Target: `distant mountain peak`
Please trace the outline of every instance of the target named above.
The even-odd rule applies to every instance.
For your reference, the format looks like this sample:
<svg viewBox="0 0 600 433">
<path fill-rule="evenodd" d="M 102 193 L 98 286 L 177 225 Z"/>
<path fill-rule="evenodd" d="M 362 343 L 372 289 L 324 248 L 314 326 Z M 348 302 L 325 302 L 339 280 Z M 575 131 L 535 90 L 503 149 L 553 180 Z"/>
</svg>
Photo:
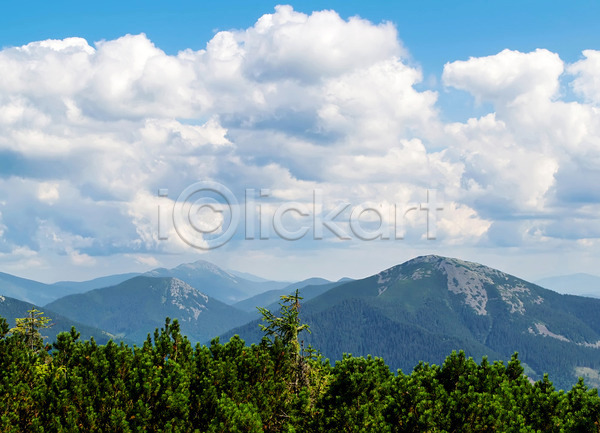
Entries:
<svg viewBox="0 0 600 433">
<path fill-rule="evenodd" d="M 187 263 L 183 263 L 173 269 L 196 269 L 194 270 L 202 269 L 207 271 L 218 272 L 225 272 L 219 267 L 213 263 L 209 262 L 205 260 L 196 260 L 195 262 Z"/>
<path fill-rule="evenodd" d="M 251 281 L 228 272 L 213 263 L 203 260 L 198 260 L 191 263 L 186 263 L 170 269 L 162 268 L 157 268 L 142 275 L 153 277 L 173 277 L 179 279 L 212 298 L 218 300 L 227 304 L 231 304 L 251 297 L 259 293 L 274 289 L 279 289 L 285 287 L 287 283 L 269 281 L 261 282 Z"/>
<path fill-rule="evenodd" d="M 201 269 L 217 271 L 222 271 L 219 267 L 212 263 L 208 261 L 201 259 L 200 259 L 193 262 L 181 264 L 176 267 L 175 269 L 189 268 L 196 269 Z"/>
<path fill-rule="evenodd" d="M 432 254 L 419 256 L 405 262 L 405 264 L 428 263 L 434 263 L 442 261 L 450 261 L 463 262 L 463 260 L 455 258 L 448 257 Z"/>
<path fill-rule="evenodd" d="M 172 269 L 172 271 L 206 272 L 226 278 L 236 283 L 238 279 L 233 275 L 214 264 L 205 260 L 201 259 L 191 263 L 182 264 Z"/>
<path fill-rule="evenodd" d="M 525 281 L 484 265 L 459 259 L 433 255 L 426 255 L 417 257 L 404 263 L 383 271 L 377 275 L 378 281 L 378 295 L 380 296 L 392 286 L 401 280 L 411 280 L 415 281 L 427 279 L 442 275 L 447 279 L 447 288 L 451 293 L 464 296 L 464 303 L 474 310 L 477 315 L 488 315 L 487 304 L 491 297 L 499 297 L 509 308 L 510 313 L 525 314 L 527 303 L 542 303 L 543 299 L 531 291 L 531 284 Z M 499 293 L 489 294 L 492 287 Z"/>
</svg>

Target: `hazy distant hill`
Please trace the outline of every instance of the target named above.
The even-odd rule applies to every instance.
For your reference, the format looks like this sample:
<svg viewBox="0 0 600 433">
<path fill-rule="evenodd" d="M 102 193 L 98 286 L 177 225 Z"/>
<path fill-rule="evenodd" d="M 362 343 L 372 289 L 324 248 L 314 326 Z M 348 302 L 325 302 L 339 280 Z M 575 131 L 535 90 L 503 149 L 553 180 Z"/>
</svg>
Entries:
<svg viewBox="0 0 600 433">
<path fill-rule="evenodd" d="M 249 281 L 261 283 L 266 282 L 272 282 L 272 280 L 269 280 L 249 273 L 237 271 L 235 270 L 227 270 L 227 272 L 233 275 L 244 279 Z M 287 284 L 291 284 L 288 282 L 282 282 L 280 283 Z"/>
<path fill-rule="evenodd" d="M 200 260 L 193 263 L 183 264 L 171 269 L 159 268 L 148 272 L 143 275 L 154 277 L 166 277 L 177 278 L 209 296 L 228 304 L 232 304 L 260 293 L 270 290 L 274 290 L 281 289 L 290 283 L 267 281 L 251 281 L 232 274 L 207 261 Z"/>
<path fill-rule="evenodd" d="M 72 293 L 71 289 L 63 286 L 46 284 L 5 273 L 0 273 L 0 295 L 5 295 L 23 301 L 32 303 L 38 305 L 43 305 L 68 294 Z"/>
<path fill-rule="evenodd" d="M 599 385 L 593 378 L 600 368 L 600 300 L 558 294 L 505 273 L 476 263 L 436 256 L 423 256 L 409 261 L 367 278 L 339 285 L 302 304 L 301 316 L 311 327 L 312 333 L 302 337 L 331 358 L 339 359 L 344 352 L 360 355 L 372 354 L 383 357 L 391 367 L 410 371 L 420 360 L 439 364 L 452 349 L 461 349 L 478 358 L 486 354 L 491 359 L 507 359 L 517 350 L 531 377 L 539 379 L 544 372 L 549 372 L 558 386 L 569 387 L 576 382 L 577 375 L 589 373 L 588 383 Z M 236 333 L 251 342 L 259 341 L 262 335 L 257 325 L 258 320 L 224 334 L 226 338 Z"/>
<path fill-rule="evenodd" d="M 74 325 L 84 341 L 93 337 L 97 343 L 104 344 L 114 336 L 100 329 L 88 326 L 71 320 L 62 315 L 48 309 L 26 302 L 6 296 L 0 296 L 0 316 L 6 319 L 12 328 L 16 325 L 15 318 L 22 318 L 27 316 L 27 311 L 34 308 L 43 312 L 45 316 L 51 319 L 52 326 L 42 331 L 42 335 L 48 337 L 45 341 L 49 343 L 54 342 L 58 333 L 70 331 Z"/>
<path fill-rule="evenodd" d="M 581 273 L 551 277 L 546 278 L 536 281 L 536 284 L 549 289 L 562 293 L 566 293 L 581 296 L 600 298 L 600 278 L 599 276 Z"/>
<path fill-rule="evenodd" d="M 82 293 L 95 289 L 113 286 L 140 275 L 144 275 L 152 277 L 167 277 L 178 278 L 212 297 L 228 304 L 232 304 L 270 290 L 278 290 L 288 286 L 290 282 L 269 281 L 250 274 L 237 272 L 228 272 L 209 262 L 202 260 L 191 263 L 183 264 L 171 269 L 158 268 L 142 274 L 138 273 L 128 273 L 109 275 L 85 281 L 61 281 L 51 284 L 46 284 L 0 272 L 0 295 L 4 295 L 39 305 L 45 305 L 67 295 Z"/>
<path fill-rule="evenodd" d="M 47 307 L 72 319 L 93 326 L 101 328 L 139 343 L 143 341 L 149 333 L 163 326 L 166 317 L 179 320 L 182 331 L 193 341 L 204 342 L 235 326 L 248 322 L 254 316 L 236 309 L 204 294 L 179 279 L 166 277 L 158 278 L 138 276 L 114 286 L 90 291 L 82 294 L 71 295 L 50 303 Z"/>
<path fill-rule="evenodd" d="M 274 303 L 278 303 L 282 295 L 288 295 L 292 293 L 297 289 L 304 288 L 308 286 L 322 286 L 321 290 L 317 289 L 304 291 L 306 292 L 301 295 L 307 300 L 320 294 L 331 288 L 332 281 L 321 278 L 311 278 L 295 283 L 293 283 L 281 289 L 267 291 L 233 304 L 235 307 L 248 312 L 257 312 L 257 307 L 267 307 Z"/>
<path fill-rule="evenodd" d="M 79 282 L 73 281 L 62 281 L 54 283 L 53 286 L 58 286 L 67 288 L 72 290 L 70 294 L 81 293 L 91 290 L 115 285 L 139 275 L 139 273 L 126 273 L 122 274 L 118 274 L 105 276 L 89 280 Z"/>
</svg>

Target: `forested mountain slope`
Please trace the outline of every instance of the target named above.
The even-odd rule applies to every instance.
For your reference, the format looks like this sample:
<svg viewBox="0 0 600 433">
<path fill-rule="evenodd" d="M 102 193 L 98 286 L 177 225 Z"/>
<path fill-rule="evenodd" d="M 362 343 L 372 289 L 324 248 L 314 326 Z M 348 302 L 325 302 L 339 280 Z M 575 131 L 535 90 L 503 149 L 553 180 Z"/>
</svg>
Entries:
<svg viewBox="0 0 600 433">
<path fill-rule="evenodd" d="M 569 388 L 582 374 L 590 384 L 599 385 L 597 372 L 600 368 L 600 300 L 559 294 L 505 273 L 476 263 L 437 256 L 422 256 L 364 279 L 342 284 L 303 304 L 300 315 L 315 333 L 304 336 L 305 344 L 310 343 L 329 358 L 340 359 L 343 353 L 383 356 L 391 367 L 410 371 L 419 360 L 440 364 L 449 351 L 462 349 L 477 359 L 486 354 L 491 359 L 506 359 L 518 351 L 528 375 L 537 380 L 547 371 L 559 386 Z M 226 337 L 237 334 L 250 341 L 260 341 L 261 334 L 256 321 L 226 333 Z"/>
</svg>

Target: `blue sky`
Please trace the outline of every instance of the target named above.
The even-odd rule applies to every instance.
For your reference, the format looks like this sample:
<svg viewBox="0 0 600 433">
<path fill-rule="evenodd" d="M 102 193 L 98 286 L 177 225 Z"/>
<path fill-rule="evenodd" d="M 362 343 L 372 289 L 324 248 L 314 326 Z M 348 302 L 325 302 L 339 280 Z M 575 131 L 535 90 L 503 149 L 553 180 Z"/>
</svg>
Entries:
<svg viewBox="0 0 600 433">
<path fill-rule="evenodd" d="M 456 2 L 426 0 L 421 2 L 353 1 L 306 1 L 292 4 L 295 10 L 306 13 L 316 10 L 333 9 L 346 19 L 356 14 L 375 23 L 389 20 L 397 26 L 402 40 L 418 62 L 430 73 L 438 74 L 445 62 L 496 53 L 505 48 L 528 51 L 541 47 L 560 53 L 564 61 L 573 61 L 579 58 L 583 49 L 597 47 L 599 37 L 596 30 L 600 9 L 600 3 L 593 1 L 564 2 L 551 0 L 487 2 L 473 0 Z M 127 33 L 135 34 L 143 32 L 159 47 L 171 55 L 185 48 L 202 49 L 217 30 L 241 29 L 251 26 L 261 15 L 271 12 L 277 3 L 259 0 L 251 3 L 243 1 L 200 2 L 196 1 L 145 1 L 133 0 L 127 2 L 109 0 L 102 2 L 61 1 L 57 2 L 31 1 L 27 7 L 13 2 L 3 3 L 0 18 L 0 43 L 4 46 L 19 46 L 35 40 L 63 38 L 73 36 L 83 37 L 89 41 L 117 38 Z"/>
<path fill-rule="evenodd" d="M 530 279 L 574 272 L 595 272 L 600 245 L 599 199 L 595 185 L 600 181 L 600 93 L 598 21 L 600 6 L 597 2 L 369 2 L 304 2 L 276 9 L 273 2 L 79 2 L 3 4 L 0 16 L 0 271 L 45 281 L 76 279 L 177 264 L 202 258 L 226 267 L 274 278 L 366 276 L 420 254 L 437 253 L 481 262 Z M 350 204 L 343 219 L 362 204 L 385 209 L 384 226 L 389 224 L 389 208 L 425 202 L 428 190 L 437 189 L 445 204 L 438 215 L 436 239 L 426 239 L 427 213 L 419 210 L 407 213 L 404 240 L 340 241 L 327 229 L 323 240 L 312 235 L 291 242 L 273 234 L 270 239 L 244 239 L 243 224 L 226 245 L 206 252 L 183 243 L 171 223 L 164 227 L 169 239 L 159 239 L 158 205 L 170 212 L 179 193 L 199 180 L 217 181 L 232 191 L 242 205 L 246 188 L 272 191 L 257 202 L 269 218 L 284 203 L 297 202 L 310 208 L 315 190 L 323 192 L 325 212 L 342 202 Z M 311 219 L 291 211 L 284 220 L 287 227 L 298 228 Z M 168 190 L 167 197 L 157 197 L 159 187 Z M 372 230 L 367 213 L 362 224 Z"/>
</svg>

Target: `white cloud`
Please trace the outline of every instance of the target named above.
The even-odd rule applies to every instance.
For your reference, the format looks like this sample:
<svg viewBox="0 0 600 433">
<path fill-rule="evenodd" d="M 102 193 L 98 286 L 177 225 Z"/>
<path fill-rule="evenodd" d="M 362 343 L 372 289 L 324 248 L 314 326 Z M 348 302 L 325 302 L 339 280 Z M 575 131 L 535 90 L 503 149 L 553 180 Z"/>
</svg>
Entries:
<svg viewBox="0 0 600 433">
<path fill-rule="evenodd" d="M 530 53 L 523 53 L 506 49 L 498 54 L 486 57 L 472 58 L 466 61 L 456 61 L 445 65 L 442 78 L 445 85 L 468 91 L 481 101 L 490 101 L 503 105 L 516 104 L 525 100 L 531 100 L 537 101 L 551 98 L 557 94 L 559 87 L 558 78 L 562 73 L 564 68 L 563 63 L 557 54 L 544 49 L 538 49 Z"/>
<path fill-rule="evenodd" d="M 2 239 L 4 235 L 5 231 L 7 228 L 2 221 L 2 214 L 0 211 L 0 239 Z"/>
<path fill-rule="evenodd" d="M 437 223 L 437 229 L 440 231 L 438 237 L 453 245 L 459 245 L 467 240 L 478 240 L 485 235 L 491 224 L 491 220 L 487 220 L 480 218 L 474 209 L 453 202 L 444 204 L 444 209 L 440 213 L 440 217 Z"/>
<path fill-rule="evenodd" d="M 488 209 L 488 215 L 529 215 L 543 218 L 573 211 L 573 202 L 594 199 L 590 181 L 600 175 L 596 165 L 584 162 L 600 160 L 600 120 L 596 108 L 584 102 L 564 102 L 559 99 L 560 78 L 565 67 L 557 54 L 542 49 L 528 54 L 505 50 L 496 55 L 447 64 L 444 69 L 444 83 L 467 91 L 480 100 L 493 102 L 497 111 L 479 119 L 470 119 L 466 124 L 458 123 L 446 125 L 445 130 L 452 139 L 452 154 L 466 165 L 462 179 L 463 199 L 473 203 L 479 202 L 481 210 Z M 582 63 L 566 67 L 570 73 L 588 71 Z M 581 88 L 576 79 L 573 85 Z"/>
<path fill-rule="evenodd" d="M 452 142 L 452 156 L 463 164 L 460 194 L 462 200 L 472 203 L 480 202 L 495 212 L 544 212 L 546 195 L 554 185 L 555 181 L 554 175 L 558 169 L 557 157 L 543 152 L 538 149 L 528 147 L 519 142 L 521 137 L 511 132 L 505 122 L 497 119 L 495 115 L 491 114 L 479 119 L 470 119 L 466 124 L 456 123 L 447 125 L 445 129 L 448 137 Z"/>
<path fill-rule="evenodd" d="M 68 38 L 63 40 L 49 40 L 31 43 L 25 46 L 5 49 L 0 52 L 0 73 L 3 79 L 0 85 L 0 91 L 4 94 L 22 94 L 32 98 L 41 98 L 49 97 L 59 98 L 77 93 L 86 87 L 92 71 L 90 56 L 94 55 L 94 49 L 82 38 Z"/>
<path fill-rule="evenodd" d="M 84 253 L 80 253 L 79 251 L 73 250 L 67 250 L 70 259 L 74 265 L 79 266 L 92 266 L 97 263 L 96 259 Z"/>
<path fill-rule="evenodd" d="M 600 104 L 600 51 L 594 50 L 584 50 L 583 54 L 585 58 L 569 66 L 567 71 L 576 76 L 572 83 L 573 89 L 587 100 L 595 104 Z"/>
<path fill-rule="evenodd" d="M 132 255 L 131 257 L 137 262 L 141 264 L 146 266 L 155 268 L 160 266 L 160 262 L 155 258 L 156 257 L 150 256 Z"/>
<path fill-rule="evenodd" d="M 384 23 L 376 26 L 365 20 L 355 17 L 345 21 L 334 11 L 315 12 L 309 15 L 294 11 L 291 6 L 277 6 L 275 13 L 262 16 L 253 27 L 237 35 L 239 40 L 243 41 L 247 59 L 246 71 L 251 77 L 260 81 L 268 81 L 282 79 L 295 79 L 305 82 L 315 82 L 327 77 L 343 75 L 349 70 L 363 68 L 391 57 L 404 55 L 404 51 L 398 40 L 395 27 L 390 23 Z"/>
<path fill-rule="evenodd" d="M 413 86 L 421 81 L 421 72 L 409 67 L 393 57 L 384 61 L 356 70 L 334 79 L 327 80 L 324 90 L 325 96 L 322 107 L 319 108 L 320 126 L 326 131 L 332 131 L 350 136 L 364 149 L 381 148 L 388 148 L 402 135 L 415 131 L 422 132 L 436 122 L 436 113 L 433 106 L 436 100 L 436 94 L 430 91 L 420 92 L 415 90 Z"/>
<path fill-rule="evenodd" d="M 310 203 L 313 189 L 322 189 L 328 210 L 338 202 L 396 204 L 424 202 L 427 189 L 435 188 L 444 193 L 448 208 L 439 219 L 439 245 L 477 245 L 481 242 L 516 245 L 561 238 L 561 226 L 543 223 L 550 218 L 562 222 L 568 212 L 577 212 L 577 224 L 587 225 L 596 215 L 583 210 L 600 199 L 594 186 L 600 178 L 600 129 L 597 51 L 584 50 L 584 59 L 566 67 L 558 54 L 542 49 L 528 53 L 506 50 L 494 55 L 447 63 L 442 74 L 443 85 L 465 91 L 481 102 L 492 102 L 494 112 L 462 122 L 445 123 L 440 119 L 436 93 L 411 61 L 392 23 L 374 24 L 359 18 L 342 19 L 334 10 L 304 14 L 280 5 L 247 29 L 218 32 L 203 50 L 167 55 L 143 33 L 91 44 L 81 38 L 41 41 L 0 51 L 0 153 L 6 162 L 0 172 L 2 262 L 7 264 L 10 251 L 32 252 L 18 257 L 44 267 L 65 256 L 76 266 L 98 266 L 110 262 L 113 255 L 137 266 L 156 264 L 154 254 L 188 254 L 190 249 L 170 226 L 167 241 L 158 240 L 158 204 L 171 205 L 184 188 L 199 180 L 217 180 L 243 198 L 245 188 L 272 190 L 264 209 L 282 200 Z M 569 79 L 579 101 L 562 101 L 561 80 Z M 595 230 L 570 230 L 573 239 L 595 237 Z M 244 250 L 241 233 L 226 247 L 229 252 Z M 299 242 L 286 244 L 289 249 L 318 249 L 322 246 Z M 407 220 L 412 229 L 423 222 L 415 214 Z M 169 189 L 168 198 L 157 198 L 158 188 Z M 343 242 L 333 248 L 347 248 Z"/>
<path fill-rule="evenodd" d="M 89 247 L 93 245 L 94 239 L 90 237 L 85 237 L 79 234 L 66 231 L 56 226 L 53 222 L 45 220 L 39 220 L 36 232 L 36 238 L 41 250 L 52 250 L 71 254 L 72 253 L 79 249 Z"/>
<path fill-rule="evenodd" d="M 47 203 L 51 205 L 55 203 L 60 197 L 59 189 L 59 185 L 56 183 L 52 183 L 44 182 L 39 185 L 38 189 L 38 193 L 37 195 L 39 200 L 43 202 Z"/>
</svg>

